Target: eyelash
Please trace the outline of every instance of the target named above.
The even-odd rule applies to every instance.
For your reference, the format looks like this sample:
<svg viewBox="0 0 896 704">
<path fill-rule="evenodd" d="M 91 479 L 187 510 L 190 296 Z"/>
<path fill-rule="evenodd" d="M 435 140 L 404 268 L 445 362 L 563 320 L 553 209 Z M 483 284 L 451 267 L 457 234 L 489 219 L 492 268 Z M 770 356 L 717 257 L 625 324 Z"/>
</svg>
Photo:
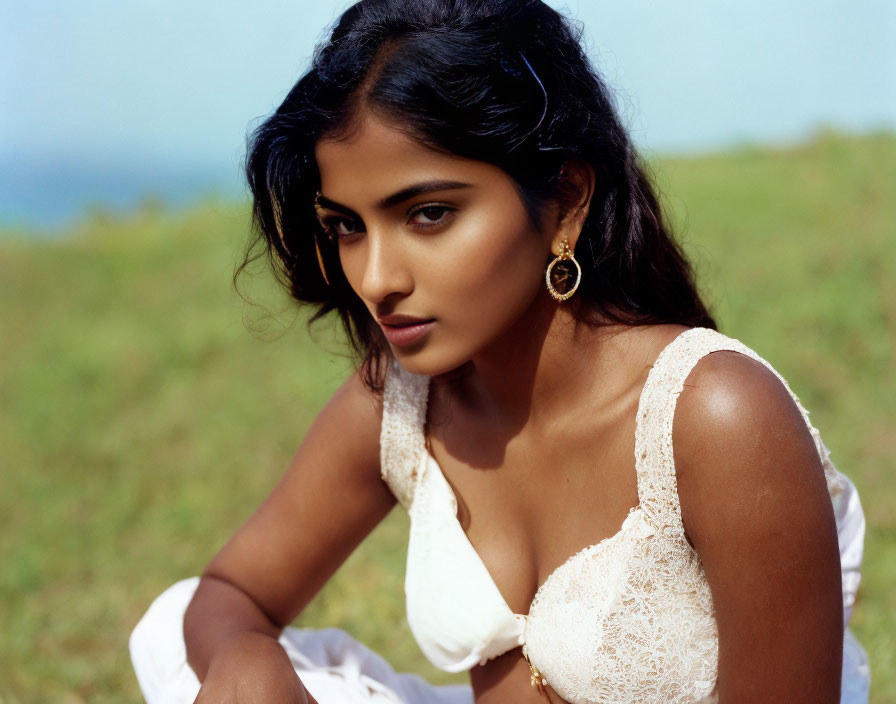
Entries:
<svg viewBox="0 0 896 704">
<path fill-rule="evenodd" d="M 453 207 L 437 203 L 427 203 L 417 207 L 410 212 L 409 221 L 420 213 L 434 210 L 442 212 L 442 216 L 433 222 L 427 223 L 416 223 L 415 225 L 424 229 L 442 226 L 450 220 L 451 214 L 457 210 Z M 321 225 L 330 239 L 335 241 L 346 240 L 364 231 L 360 230 L 355 232 L 343 233 L 336 232 L 338 227 L 341 223 L 351 223 L 356 222 L 349 218 L 336 216 L 321 218 Z"/>
</svg>

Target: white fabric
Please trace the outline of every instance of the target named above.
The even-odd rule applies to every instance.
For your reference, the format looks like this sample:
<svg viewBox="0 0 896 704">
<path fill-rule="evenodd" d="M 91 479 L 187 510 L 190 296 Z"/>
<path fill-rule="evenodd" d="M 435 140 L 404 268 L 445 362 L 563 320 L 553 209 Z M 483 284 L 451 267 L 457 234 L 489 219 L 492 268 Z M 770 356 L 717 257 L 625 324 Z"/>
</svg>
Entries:
<svg viewBox="0 0 896 704">
<path fill-rule="evenodd" d="M 316 630 L 287 628 L 280 640 L 300 677 L 314 697 L 323 704 L 473 704 L 472 690 L 466 685 L 433 687 L 416 675 L 395 673 L 384 660 L 339 629 Z M 155 600 L 130 636 L 131 659 L 140 686 L 147 704 L 189 704 L 195 700 L 200 684 L 187 663 L 182 633 L 184 612 L 198 584 L 198 577 L 177 582 Z M 869 671 L 864 651 L 847 628 L 845 644 L 841 704 L 868 704 Z"/>
<path fill-rule="evenodd" d="M 381 441 L 383 476 L 411 516 L 406 586 L 409 623 L 423 651 L 436 666 L 453 671 L 465 670 L 521 645 L 555 691 L 572 704 L 628 702 L 713 702 L 718 650 L 711 601 L 699 558 L 683 538 L 671 443 L 672 414 L 685 377 L 701 357 L 720 348 L 742 352 L 772 367 L 742 343 L 708 329 L 693 329 L 681 334 L 663 350 L 650 372 L 638 404 L 636 441 L 639 505 L 628 515 L 617 534 L 570 557 L 540 587 L 527 615 L 514 614 L 507 605 L 456 518 L 456 498 L 434 458 L 425 451 L 424 427 L 429 378 L 411 375 L 395 363 L 386 380 Z M 342 631 L 286 628 L 280 640 L 302 681 L 321 704 L 473 704 L 470 686 L 432 686 L 416 675 L 395 673 L 387 662 Z M 130 648 L 135 671 L 147 703 L 192 703 L 200 685 L 187 663 L 182 633 L 184 612 L 199 581 L 194 578 L 175 584 L 155 600 L 130 637 Z M 845 623 L 852 609 L 859 581 L 865 523 L 855 486 L 834 468 L 827 449 L 797 398 L 793 396 L 815 441 L 831 494 L 840 543 Z M 870 674 L 864 651 L 849 629 L 845 630 L 841 704 L 867 704 Z"/>
<path fill-rule="evenodd" d="M 385 385 L 382 445 L 383 477 L 410 513 L 411 526 L 406 579 L 408 620 L 420 647 L 435 666 L 450 671 L 465 670 L 520 645 L 558 695 L 574 704 L 625 702 L 689 703 L 714 701 L 718 656 L 717 633 L 710 592 L 699 557 L 684 537 L 672 451 L 672 423 L 676 400 L 691 369 L 703 356 L 717 350 L 734 350 L 760 361 L 778 376 L 797 404 L 819 452 L 834 507 L 840 543 L 845 617 L 849 616 L 858 584 L 865 521 L 854 485 L 835 468 L 817 430 L 784 379 L 764 359 L 738 341 L 708 328 L 695 328 L 684 332 L 665 348 L 650 371 L 638 405 L 635 453 L 639 501 L 617 534 L 570 557 L 540 587 L 526 615 L 511 612 L 456 519 L 456 500 L 436 461 L 426 452 L 424 430 L 429 379 L 411 374 L 394 362 Z M 867 689 L 867 661 L 857 641 L 847 632 L 844 655 L 844 691 Z"/>
<path fill-rule="evenodd" d="M 320 704 L 473 704 L 472 689 L 466 685 L 433 686 L 415 674 L 396 673 L 384 659 L 339 629 L 318 630 L 285 628 L 280 640 L 302 682 Z M 130 635 L 130 651 L 135 673 L 147 704 L 190 704 L 198 694 L 200 683 L 187 663 L 183 633 L 183 616 L 199 581 L 198 576 L 176 583 L 156 599 Z"/>
</svg>

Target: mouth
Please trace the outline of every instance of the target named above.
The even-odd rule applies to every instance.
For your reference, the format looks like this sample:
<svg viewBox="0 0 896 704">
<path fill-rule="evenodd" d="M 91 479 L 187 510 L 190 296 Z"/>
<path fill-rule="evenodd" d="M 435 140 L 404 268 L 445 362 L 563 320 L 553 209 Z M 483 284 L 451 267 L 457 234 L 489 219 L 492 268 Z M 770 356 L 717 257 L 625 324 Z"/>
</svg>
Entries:
<svg viewBox="0 0 896 704">
<path fill-rule="evenodd" d="M 419 341 L 434 325 L 436 319 L 426 319 L 397 314 L 392 314 L 378 319 L 382 329 L 389 343 L 399 347 L 409 346 Z"/>
</svg>

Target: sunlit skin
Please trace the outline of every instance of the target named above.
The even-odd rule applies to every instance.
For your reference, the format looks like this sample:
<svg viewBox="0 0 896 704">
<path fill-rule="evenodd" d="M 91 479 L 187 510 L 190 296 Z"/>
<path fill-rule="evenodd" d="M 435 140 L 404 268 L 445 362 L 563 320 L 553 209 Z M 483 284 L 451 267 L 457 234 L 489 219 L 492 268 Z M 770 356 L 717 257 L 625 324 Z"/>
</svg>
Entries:
<svg viewBox="0 0 896 704">
<path fill-rule="evenodd" d="M 510 356 L 531 358 L 538 349 L 543 364 L 562 361 L 548 350 L 542 350 L 543 336 L 533 335 L 536 319 L 541 325 L 567 326 L 571 319 L 549 296 L 543 283 L 543 273 L 552 249 L 557 253 L 564 234 L 574 242 L 578 232 L 575 221 L 539 232 L 529 220 L 512 181 L 502 170 L 490 164 L 452 157 L 429 150 L 377 120 L 366 120 L 349 141 L 321 141 L 316 151 L 321 177 L 322 203 L 340 203 L 357 213 L 352 219 L 339 219 L 339 211 L 323 210 L 331 232 L 338 237 L 340 261 L 347 279 L 375 318 L 391 313 L 404 313 L 437 321 L 425 340 L 409 349 L 394 347 L 393 353 L 408 370 L 430 376 L 448 372 L 472 360 L 484 378 L 503 384 L 511 376 L 504 372 L 494 379 L 487 369 L 505 369 Z M 430 192 L 380 210 L 376 204 L 382 197 L 410 186 L 440 180 L 469 185 Z M 562 369 L 557 369 L 546 382 L 565 377 Z"/>
<path fill-rule="evenodd" d="M 565 237 L 574 248 L 593 194 L 593 171 L 571 161 L 568 172 L 577 201 L 548 208 L 542 223 L 532 224 L 510 177 L 496 166 L 432 151 L 373 115 L 366 115 L 344 139 L 321 139 L 315 153 L 321 176 L 321 218 L 338 240 L 339 257 L 346 279 L 374 318 L 395 313 L 436 320 L 428 333 L 411 347 L 393 347 L 395 358 L 409 371 L 432 376 L 426 442 L 458 498 L 458 519 L 511 610 L 525 614 L 537 589 L 553 570 L 582 548 L 615 534 L 638 499 L 634 458 L 635 413 L 646 376 L 661 349 L 686 328 L 676 325 L 590 327 L 575 322 L 570 303 L 556 303 L 545 290 L 544 270 Z M 837 702 L 842 639 L 842 618 L 836 529 L 818 455 L 797 408 L 779 381 L 761 363 L 731 351 L 704 356 L 691 373 L 677 404 L 673 437 L 682 518 L 688 538 L 704 563 L 719 626 L 719 704 L 762 701 Z M 228 672 L 296 616 L 353 549 L 396 503 L 379 476 L 380 401 L 355 374 L 339 389 L 310 429 L 280 484 L 209 566 L 184 622 L 190 665 L 225 691 Z M 562 702 L 553 689 L 532 689 L 527 665 L 518 647 L 470 672 L 477 704 Z M 286 662 L 258 658 L 259 687 L 297 683 Z M 404 190 L 435 181 L 467 185 L 427 192 L 380 208 L 381 202 Z"/>
</svg>

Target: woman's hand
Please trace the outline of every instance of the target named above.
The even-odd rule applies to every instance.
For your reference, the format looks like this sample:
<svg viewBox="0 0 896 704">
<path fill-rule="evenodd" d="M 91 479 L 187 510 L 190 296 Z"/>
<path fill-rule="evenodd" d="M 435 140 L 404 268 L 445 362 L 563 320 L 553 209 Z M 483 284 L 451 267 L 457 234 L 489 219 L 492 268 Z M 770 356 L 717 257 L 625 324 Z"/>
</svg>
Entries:
<svg viewBox="0 0 896 704">
<path fill-rule="evenodd" d="M 194 704 L 232 704 L 254 702 L 276 702 L 280 704 L 317 704 L 315 700 L 307 693 L 284 650 L 275 639 L 263 634 L 247 632 L 218 648 Z"/>
</svg>

